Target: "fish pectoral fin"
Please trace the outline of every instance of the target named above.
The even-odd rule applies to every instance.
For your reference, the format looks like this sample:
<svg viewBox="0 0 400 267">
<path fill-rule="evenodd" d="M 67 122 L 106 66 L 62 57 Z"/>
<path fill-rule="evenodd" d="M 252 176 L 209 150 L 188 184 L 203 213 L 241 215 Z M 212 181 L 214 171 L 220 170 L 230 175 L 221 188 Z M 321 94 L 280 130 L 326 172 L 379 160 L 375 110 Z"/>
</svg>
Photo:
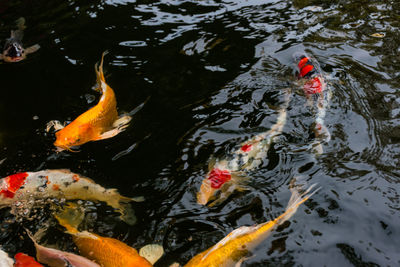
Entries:
<svg viewBox="0 0 400 267">
<path fill-rule="evenodd" d="M 244 172 L 239 171 L 235 172 L 231 172 L 231 177 L 233 184 L 237 187 L 241 187 L 246 188 L 246 186 L 245 186 L 250 179 L 252 179 Z"/>
<path fill-rule="evenodd" d="M 139 255 L 143 257 L 147 260 L 153 265 L 161 258 L 164 253 L 164 250 L 162 246 L 157 244 L 150 244 L 143 247 L 139 250 Z"/>
<path fill-rule="evenodd" d="M 100 140 L 111 138 L 117 135 L 121 132 L 124 131 L 117 128 L 115 128 L 113 129 L 103 133 L 96 138 L 92 139 L 95 140 L 93 141 Z"/>
<path fill-rule="evenodd" d="M 29 47 L 25 49 L 26 56 L 28 54 L 29 54 L 33 53 L 40 49 L 40 45 L 39 44 L 35 44 L 35 45 Z"/>
<path fill-rule="evenodd" d="M 122 116 L 113 123 L 113 128 L 110 130 L 102 133 L 101 135 L 94 139 L 95 140 L 101 140 L 111 138 L 115 136 L 126 129 L 129 125 L 131 118 L 130 116 Z"/>
<path fill-rule="evenodd" d="M 52 129 L 50 128 L 54 128 L 55 131 L 58 131 L 64 128 L 65 126 L 65 122 L 63 125 L 60 121 L 56 120 L 53 120 L 49 122 L 46 125 L 46 132 L 48 132 Z"/>
<path fill-rule="evenodd" d="M 114 120 L 113 127 L 114 127 L 121 130 L 121 131 L 125 129 L 125 128 L 129 126 L 129 122 L 131 121 L 132 117 L 128 115 L 126 115 L 119 117 L 115 122 Z"/>
<path fill-rule="evenodd" d="M 245 261 L 255 257 L 255 255 L 251 255 L 253 256 L 243 257 L 236 263 L 234 267 L 241 267 L 241 264 Z"/>
</svg>

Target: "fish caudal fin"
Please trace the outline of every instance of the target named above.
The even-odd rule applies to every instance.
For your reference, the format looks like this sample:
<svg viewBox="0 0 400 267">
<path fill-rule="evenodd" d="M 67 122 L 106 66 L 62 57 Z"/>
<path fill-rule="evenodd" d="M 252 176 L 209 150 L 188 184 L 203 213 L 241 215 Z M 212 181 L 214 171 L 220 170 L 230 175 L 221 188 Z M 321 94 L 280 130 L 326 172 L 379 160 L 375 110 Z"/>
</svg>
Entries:
<svg viewBox="0 0 400 267">
<path fill-rule="evenodd" d="M 79 205 L 72 203 L 68 203 L 62 210 L 55 215 L 55 217 L 62 226 L 66 228 L 68 233 L 73 234 L 78 233 L 77 229 L 80 224 L 83 220 L 85 215 L 83 208 L 82 209 Z"/>
<path fill-rule="evenodd" d="M 26 22 L 24 17 L 21 17 L 19 18 L 15 21 L 16 25 L 19 30 L 24 30 L 26 28 L 25 23 Z"/>
<path fill-rule="evenodd" d="M 312 184 L 305 192 L 301 193 L 297 190 L 299 190 L 299 186 L 293 185 L 291 183 L 291 189 L 292 194 L 288 204 L 285 212 L 274 221 L 279 225 L 280 224 L 281 224 L 287 220 L 296 213 L 298 207 L 307 200 L 321 188 L 318 188 L 312 192 L 310 194 L 310 192 L 316 185 L 317 184 Z"/>
<path fill-rule="evenodd" d="M 164 253 L 164 250 L 162 246 L 157 244 L 150 244 L 143 247 L 139 250 L 139 255 L 149 261 L 152 265 L 160 259 Z"/>
<path fill-rule="evenodd" d="M 101 59 L 100 64 L 96 63 L 95 66 L 95 71 L 97 78 L 97 82 L 98 86 L 97 86 L 96 90 L 101 91 L 101 84 L 104 83 L 105 83 L 104 73 L 103 70 L 103 66 L 104 56 L 108 54 L 108 51 L 106 51 L 102 53 L 102 55 Z"/>
</svg>

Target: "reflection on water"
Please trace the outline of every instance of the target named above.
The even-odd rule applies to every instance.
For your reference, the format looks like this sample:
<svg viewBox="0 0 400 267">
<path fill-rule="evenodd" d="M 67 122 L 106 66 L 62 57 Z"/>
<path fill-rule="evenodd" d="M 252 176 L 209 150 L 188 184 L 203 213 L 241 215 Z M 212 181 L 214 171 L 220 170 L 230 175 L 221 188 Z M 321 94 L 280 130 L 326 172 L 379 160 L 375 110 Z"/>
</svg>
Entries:
<svg viewBox="0 0 400 267">
<path fill-rule="evenodd" d="M 400 262 L 397 220 L 400 216 L 399 157 L 400 103 L 398 89 L 400 69 L 398 16 L 400 5 L 394 1 L 321 1 L 317 0 L 213 1 L 60 1 L 0 1 L 0 40 L 8 38 L 15 18 L 26 17 L 25 43 L 39 43 L 42 48 L 24 61 L 16 64 L 0 64 L 3 92 L 0 101 L 0 153 L 2 177 L 20 171 L 65 168 L 92 178 L 103 186 L 117 188 L 122 195 L 144 196 L 145 202 L 133 204 L 139 222 L 132 227 L 118 220 L 118 215 L 103 204 L 88 203 L 89 210 L 84 227 L 103 236 L 111 236 L 137 248 L 150 243 L 162 243 L 166 253 L 156 266 L 166 266 L 176 261 L 183 264 L 239 226 L 264 222 L 281 215 L 290 196 L 288 183 L 296 175 L 310 184 L 316 183 L 323 188 L 285 224 L 253 252 L 254 256 L 244 262 L 244 266 L 295 265 L 309 266 L 366 265 L 397 266 Z M 211 156 L 222 156 L 239 143 L 270 128 L 276 119 L 276 110 L 282 103 L 282 89 L 292 88 L 286 126 L 269 151 L 263 165 L 250 173 L 249 191 L 234 193 L 220 205 L 210 208 L 197 205 L 196 196 Z M 54 137 L 45 133 L 45 124 L 52 119 L 71 120 L 96 103 L 98 95 L 91 90 L 94 84 L 93 65 L 105 49 L 111 51 L 105 68 L 107 81 L 115 91 L 120 113 L 127 112 L 150 98 L 133 119 L 129 128 L 115 138 L 91 143 L 81 147 L 81 153 L 54 153 L 52 145 Z M 301 89 L 297 88 L 292 53 L 303 49 L 318 60 L 332 92 L 331 102 L 324 121 L 332 136 L 321 156 L 315 158 L 308 148 L 313 135 L 310 129 L 313 119 Z M 21 251 L 32 252 L 33 247 L 8 209 L 2 209 L 0 243 L 11 254 Z M 52 224 L 44 241 L 72 251 L 74 245 L 56 224 Z M 43 214 L 42 219 L 23 222 L 26 227 L 34 229 L 50 214 Z"/>
</svg>

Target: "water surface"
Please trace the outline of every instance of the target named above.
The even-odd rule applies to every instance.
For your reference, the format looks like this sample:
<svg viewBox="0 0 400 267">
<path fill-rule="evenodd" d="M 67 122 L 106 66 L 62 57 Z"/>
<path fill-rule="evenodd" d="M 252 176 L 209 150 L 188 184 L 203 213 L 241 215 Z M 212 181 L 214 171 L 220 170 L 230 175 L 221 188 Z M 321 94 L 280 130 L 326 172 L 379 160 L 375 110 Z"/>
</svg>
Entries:
<svg viewBox="0 0 400 267">
<path fill-rule="evenodd" d="M 400 192 L 399 151 L 400 116 L 399 83 L 399 23 L 400 5 L 394 1 L 323 1 L 319 0 L 187 1 L 110 1 L 15 1 L 3 0 L 0 4 L 0 39 L 8 38 L 14 19 L 23 16 L 27 22 L 24 40 L 26 47 L 39 42 L 41 49 L 21 63 L 0 65 L 2 96 L 0 100 L 0 159 L 6 159 L 0 166 L 1 177 L 21 171 L 64 168 L 86 175 L 105 187 L 115 187 L 126 196 L 145 196 L 146 202 L 133 204 L 138 220 L 136 225 L 128 226 L 118 220 L 118 215 L 103 204 L 83 203 L 92 209 L 85 223 L 88 230 L 119 239 L 136 248 L 149 243 L 161 243 L 167 253 L 155 266 L 167 266 L 175 261 L 184 264 L 195 255 L 209 247 L 239 226 L 256 224 L 275 218 L 283 212 L 290 196 L 289 183 L 295 176 L 310 184 L 316 183 L 323 188 L 301 207 L 292 219 L 261 244 L 243 266 L 398 266 L 400 262 L 399 246 Z M 206 172 L 211 155 L 223 156 L 234 146 L 256 134 L 268 130 L 274 122 L 286 88 L 293 89 L 287 123 L 282 134 L 273 145 L 264 164 L 252 172 L 248 192 L 236 193 L 221 205 L 210 209 L 196 204 L 196 193 Z M 52 146 L 54 136 L 45 132 L 45 124 L 51 120 L 71 120 L 92 106 L 99 97 L 92 89 L 95 84 L 94 65 L 104 50 L 109 50 L 105 64 L 107 82 L 115 90 L 120 112 L 128 112 L 149 98 L 143 109 L 136 114 L 129 128 L 115 138 L 83 145 L 78 153 L 55 153 Z M 332 135 L 331 141 L 324 145 L 324 154 L 317 158 L 307 148 L 313 137 L 310 128 L 314 120 L 296 83 L 291 54 L 303 49 L 319 61 L 333 96 L 325 121 Z M 16 223 L 8 209 L 0 212 L 2 220 L 0 242 L 11 255 L 22 250 L 33 255 L 33 247 L 23 231 L 22 225 L 39 228 L 40 219 Z M 70 250 L 74 249 L 73 242 L 55 223 L 48 230 L 51 235 L 42 241 Z"/>
</svg>

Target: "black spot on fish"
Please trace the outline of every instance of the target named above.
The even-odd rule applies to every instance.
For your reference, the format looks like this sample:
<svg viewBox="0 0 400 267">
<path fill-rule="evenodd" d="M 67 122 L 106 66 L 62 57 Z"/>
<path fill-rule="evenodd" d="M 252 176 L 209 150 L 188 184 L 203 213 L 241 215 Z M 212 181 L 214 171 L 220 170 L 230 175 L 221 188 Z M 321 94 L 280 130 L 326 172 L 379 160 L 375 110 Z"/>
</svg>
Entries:
<svg viewBox="0 0 400 267">
<path fill-rule="evenodd" d="M 83 189 L 88 190 L 90 188 L 87 186 L 83 186 Z"/>
<path fill-rule="evenodd" d="M 67 186 L 71 185 L 71 182 L 64 182 L 65 187 L 69 187 Z"/>
</svg>

